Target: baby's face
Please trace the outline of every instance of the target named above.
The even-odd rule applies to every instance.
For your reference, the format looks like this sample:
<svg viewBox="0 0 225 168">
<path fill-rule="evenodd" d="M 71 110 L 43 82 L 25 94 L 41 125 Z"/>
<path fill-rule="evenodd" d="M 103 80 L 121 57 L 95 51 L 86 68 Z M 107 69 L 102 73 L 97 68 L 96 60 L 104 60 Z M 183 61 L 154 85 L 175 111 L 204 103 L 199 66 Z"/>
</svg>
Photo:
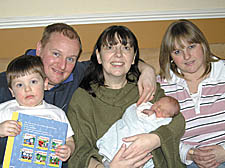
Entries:
<svg viewBox="0 0 225 168">
<path fill-rule="evenodd" d="M 169 102 L 166 98 L 161 98 L 160 100 L 156 102 L 152 105 L 151 110 L 154 111 L 155 115 L 156 113 L 156 117 L 160 118 L 164 118 L 171 117 L 171 113 L 172 115 L 174 111 L 174 108 Z"/>
</svg>

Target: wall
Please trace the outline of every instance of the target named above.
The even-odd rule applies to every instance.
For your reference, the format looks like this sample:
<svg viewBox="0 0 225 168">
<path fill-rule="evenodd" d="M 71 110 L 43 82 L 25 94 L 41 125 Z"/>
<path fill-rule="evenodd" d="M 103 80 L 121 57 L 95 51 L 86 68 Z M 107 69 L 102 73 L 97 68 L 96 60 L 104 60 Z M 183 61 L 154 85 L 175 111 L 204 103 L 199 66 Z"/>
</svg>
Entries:
<svg viewBox="0 0 225 168">
<path fill-rule="evenodd" d="M 98 0 L 68 0 L 64 1 L 54 0 L 40 0 L 36 1 L 20 0 L 19 2 L 15 0 L 8 1 L 0 1 L 0 58 L 10 59 L 23 54 L 25 50 L 36 47 L 36 43 L 40 40 L 43 29 L 43 27 L 49 24 L 57 22 L 63 22 L 74 26 L 80 35 L 83 45 L 84 52 L 90 52 L 97 38 L 103 29 L 113 24 L 119 24 L 127 26 L 135 33 L 139 41 L 140 48 L 158 48 L 164 32 L 168 25 L 174 20 L 182 18 L 191 19 L 198 25 L 205 34 L 210 43 L 224 43 L 225 31 L 225 0 L 199 0 L 201 1 L 192 0 L 132 0 L 132 4 L 130 0 L 116 0 L 112 1 Z"/>
<path fill-rule="evenodd" d="M 127 0 L 115 0 L 111 1 L 107 0 L 67 0 L 63 1 L 59 0 L 39 0 L 35 1 L 35 0 L 30 1 L 26 0 L 0 0 L 0 18 L 16 17 L 47 16 L 69 16 L 79 14 L 115 13 L 122 12 L 132 12 L 155 11 L 159 11 L 178 10 L 182 11 L 187 10 L 192 10 L 196 9 L 199 10 L 204 9 L 208 9 L 225 8 L 225 1 L 223 0 L 162 0 L 131 0 L 133 1 Z"/>
<path fill-rule="evenodd" d="M 116 23 L 94 24 L 80 25 L 72 26 L 77 30 L 80 35 L 82 41 L 84 53 L 85 52 L 91 51 L 100 33 L 107 27 L 113 24 L 119 24 L 124 25 L 130 28 L 134 32 L 138 39 L 140 48 L 159 48 L 162 37 L 167 27 L 172 21 L 169 21 L 158 21 L 138 22 Z M 43 27 L 36 27 L 34 28 L 26 28 L 4 29 L 0 29 L 0 47 L 1 49 L 0 58 L 12 58 L 20 55 L 24 53 L 27 49 L 31 48 L 35 48 L 37 43 L 40 39 L 43 31 Z M 225 18 L 218 19 L 196 19 L 191 21 L 198 25 L 205 35 L 210 43 L 225 43 Z"/>
</svg>

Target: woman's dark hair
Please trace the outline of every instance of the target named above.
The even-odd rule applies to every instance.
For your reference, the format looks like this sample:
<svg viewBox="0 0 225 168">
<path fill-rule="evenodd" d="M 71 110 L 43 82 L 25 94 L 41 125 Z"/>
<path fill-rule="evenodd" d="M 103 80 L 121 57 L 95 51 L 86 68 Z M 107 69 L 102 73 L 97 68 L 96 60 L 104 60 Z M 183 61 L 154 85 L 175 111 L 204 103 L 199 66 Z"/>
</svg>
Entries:
<svg viewBox="0 0 225 168">
<path fill-rule="evenodd" d="M 84 89 L 89 92 L 92 96 L 96 97 L 95 93 L 94 92 L 91 87 L 91 84 L 98 84 L 98 86 L 104 86 L 104 77 L 103 73 L 102 64 L 99 64 L 97 60 L 97 56 L 96 51 L 100 53 L 102 45 L 103 46 L 108 46 L 115 45 L 118 43 L 118 39 L 122 45 L 126 45 L 129 43 L 132 48 L 133 46 L 134 50 L 135 56 L 134 64 L 131 65 L 131 67 L 126 76 L 126 79 L 130 82 L 137 82 L 139 78 L 140 74 L 139 69 L 138 71 L 139 51 L 138 42 L 134 34 L 127 27 L 123 26 L 118 26 L 114 25 L 107 28 L 102 32 L 97 41 L 94 47 L 93 53 L 92 53 L 91 57 L 91 61 L 89 66 L 86 71 L 84 78 L 81 83 L 80 87 Z"/>
</svg>

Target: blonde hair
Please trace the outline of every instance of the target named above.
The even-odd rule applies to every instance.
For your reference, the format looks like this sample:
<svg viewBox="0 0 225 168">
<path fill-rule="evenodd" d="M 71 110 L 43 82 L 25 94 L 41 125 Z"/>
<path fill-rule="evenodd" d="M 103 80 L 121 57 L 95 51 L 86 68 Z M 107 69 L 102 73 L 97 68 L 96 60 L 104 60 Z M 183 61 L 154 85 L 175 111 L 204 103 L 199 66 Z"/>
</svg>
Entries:
<svg viewBox="0 0 225 168">
<path fill-rule="evenodd" d="M 178 71 L 177 66 L 172 60 L 171 54 L 175 49 L 175 42 L 182 47 L 183 47 L 183 45 L 182 41 L 185 40 L 189 43 L 196 43 L 201 45 L 203 49 L 203 53 L 205 57 L 205 61 L 204 63 L 206 68 L 204 73 L 203 73 L 201 77 L 202 77 L 210 73 L 211 69 L 211 64 L 209 63 L 217 61 L 218 59 L 213 58 L 214 54 L 210 51 L 209 45 L 204 35 L 198 27 L 190 21 L 182 19 L 174 22 L 170 24 L 165 33 L 161 44 L 160 51 L 159 61 L 160 67 L 160 73 L 161 79 L 165 79 L 166 78 L 167 80 L 171 79 L 170 72 L 171 69 L 178 77 L 184 78 L 183 74 L 182 73 Z"/>
<path fill-rule="evenodd" d="M 50 38 L 52 33 L 61 33 L 66 37 L 67 37 L 72 40 L 77 39 L 80 44 L 80 48 L 79 57 L 82 51 L 82 47 L 80 38 L 78 34 L 72 26 L 71 28 L 71 26 L 64 23 L 55 23 L 50 25 L 49 25 L 46 27 L 45 27 L 42 37 L 40 41 L 43 48 L 45 47 L 45 46 L 48 42 Z"/>
</svg>

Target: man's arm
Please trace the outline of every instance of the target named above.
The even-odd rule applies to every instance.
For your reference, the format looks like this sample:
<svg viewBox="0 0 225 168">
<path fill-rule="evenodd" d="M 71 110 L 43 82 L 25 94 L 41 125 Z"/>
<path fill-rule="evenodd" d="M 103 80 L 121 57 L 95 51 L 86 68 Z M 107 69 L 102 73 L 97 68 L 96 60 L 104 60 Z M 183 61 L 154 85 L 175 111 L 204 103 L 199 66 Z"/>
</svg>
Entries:
<svg viewBox="0 0 225 168">
<path fill-rule="evenodd" d="M 141 103 L 146 102 L 152 99 L 153 99 L 155 91 L 156 91 L 156 76 L 154 68 L 150 65 L 142 61 L 139 61 L 138 66 L 139 70 L 141 73 L 140 78 L 139 76 L 138 87 L 140 97 L 137 103 L 137 105 L 140 105 Z"/>
</svg>

